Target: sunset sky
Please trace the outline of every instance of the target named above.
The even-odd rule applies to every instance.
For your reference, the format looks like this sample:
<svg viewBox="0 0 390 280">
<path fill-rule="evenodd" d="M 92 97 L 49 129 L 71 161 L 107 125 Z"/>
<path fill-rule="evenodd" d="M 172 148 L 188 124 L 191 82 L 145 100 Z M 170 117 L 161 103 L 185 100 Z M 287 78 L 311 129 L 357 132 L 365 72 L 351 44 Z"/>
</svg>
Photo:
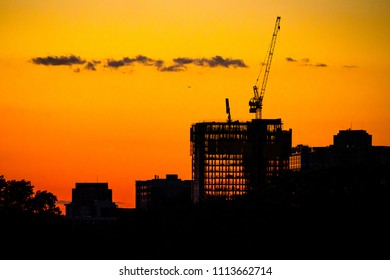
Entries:
<svg viewBox="0 0 390 280">
<path fill-rule="evenodd" d="M 119 207 L 135 207 L 135 180 L 153 179 L 154 175 L 178 174 L 180 179 L 191 179 L 190 128 L 193 123 L 207 121 L 226 121 L 225 98 L 229 98 L 232 120 L 251 121 L 248 104 L 268 48 L 277 16 L 282 17 L 263 105 L 263 118 L 282 118 L 284 129 L 293 129 L 293 145 L 326 146 L 332 144 L 333 136 L 343 129 L 363 129 L 373 136 L 373 145 L 390 146 L 390 2 L 386 0 L 322 0 L 318 1 L 288 0 L 275 1 L 247 0 L 234 1 L 224 0 L 158 0 L 82 0 L 0 0 L 0 128 L 0 174 L 7 179 L 28 179 L 37 189 L 47 190 L 55 194 L 60 202 L 69 201 L 76 182 L 107 182 Z"/>
</svg>

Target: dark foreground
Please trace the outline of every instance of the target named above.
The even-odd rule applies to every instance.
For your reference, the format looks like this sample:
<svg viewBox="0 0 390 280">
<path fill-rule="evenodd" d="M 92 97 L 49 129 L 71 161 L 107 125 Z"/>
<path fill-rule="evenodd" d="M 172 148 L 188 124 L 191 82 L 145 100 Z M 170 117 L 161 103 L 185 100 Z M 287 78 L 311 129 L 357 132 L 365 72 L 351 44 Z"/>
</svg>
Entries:
<svg viewBox="0 0 390 280">
<path fill-rule="evenodd" d="M 382 172 L 379 179 L 376 173 L 360 176 L 358 172 L 350 174 L 351 177 L 330 177 L 325 174 L 321 177 L 317 174 L 316 180 L 305 178 L 291 178 L 279 184 L 278 188 L 269 190 L 256 201 L 241 201 L 234 204 L 219 202 L 209 204 L 147 211 L 134 211 L 114 222 L 106 223 L 91 223 L 73 222 L 61 217 L 53 219 L 18 217 L 1 217 L 1 230 L 0 237 L 2 242 L 1 259 L 47 259 L 70 260 L 89 259 L 93 260 L 144 259 L 270 259 L 319 260 L 360 259 L 367 260 L 390 259 L 390 231 L 389 226 L 390 202 L 389 176 Z"/>
<path fill-rule="evenodd" d="M 225 207 L 218 209 L 195 209 L 176 212 L 172 211 L 146 212 L 134 213 L 113 223 L 96 223 L 92 224 L 76 223 L 64 220 L 50 221 L 9 221 L 3 223 L 1 238 L 4 245 L 1 251 L 1 259 L 390 259 L 390 231 L 388 227 L 389 208 L 368 203 L 365 207 L 356 207 L 349 205 L 343 207 L 323 210 L 315 209 L 308 211 L 297 209 L 256 209 L 248 208 L 240 209 Z"/>
</svg>

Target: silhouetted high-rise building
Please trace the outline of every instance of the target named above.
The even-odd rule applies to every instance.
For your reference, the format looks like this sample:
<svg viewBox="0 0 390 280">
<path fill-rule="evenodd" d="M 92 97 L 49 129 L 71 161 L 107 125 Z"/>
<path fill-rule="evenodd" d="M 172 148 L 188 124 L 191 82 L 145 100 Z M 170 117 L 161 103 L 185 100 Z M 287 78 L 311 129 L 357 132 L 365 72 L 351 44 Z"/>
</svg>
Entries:
<svg viewBox="0 0 390 280">
<path fill-rule="evenodd" d="M 113 209 L 117 208 L 116 204 L 112 200 L 112 190 L 108 188 L 108 183 L 100 183 L 76 183 L 75 188 L 72 189 L 72 202 L 66 205 L 66 217 L 72 219 L 86 220 L 90 219 L 95 220 L 103 220 L 113 218 L 112 215 Z"/>
<path fill-rule="evenodd" d="M 167 174 L 165 179 L 161 179 L 156 175 L 154 179 L 148 180 L 136 180 L 136 209 L 154 209 L 164 207 L 179 207 L 190 204 L 191 200 L 191 195 L 190 193 L 192 182 L 191 180 L 183 180 L 179 179 L 177 174 Z"/>
<path fill-rule="evenodd" d="M 193 181 L 192 198 L 193 202 L 198 202 L 199 200 L 216 199 L 231 200 L 238 196 L 253 195 L 263 190 L 268 186 L 272 186 L 273 179 L 289 169 L 289 157 L 291 152 L 292 138 L 292 130 L 282 130 L 282 119 L 255 119 L 247 122 L 206 122 L 193 124 L 190 131 Z"/>
</svg>

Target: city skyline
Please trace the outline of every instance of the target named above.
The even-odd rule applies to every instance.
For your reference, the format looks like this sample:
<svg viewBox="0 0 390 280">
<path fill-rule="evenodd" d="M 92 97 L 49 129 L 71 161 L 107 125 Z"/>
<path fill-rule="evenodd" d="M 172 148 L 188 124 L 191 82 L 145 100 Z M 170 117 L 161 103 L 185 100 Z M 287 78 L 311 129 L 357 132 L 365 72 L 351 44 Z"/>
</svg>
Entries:
<svg viewBox="0 0 390 280">
<path fill-rule="evenodd" d="M 0 4 L 0 33 L 4 39 L 0 61 L 2 80 L 0 87 L 0 117 L 4 135 L 0 141 L 0 169 L 7 179 L 27 179 L 38 189 L 51 191 L 61 201 L 70 201 L 74 182 L 108 182 L 113 191 L 114 200 L 122 207 L 135 207 L 135 180 L 144 180 L 165 174 L 177 174 L 183 179 L 191 179 L 191 164 L 189 130 L 193 123 L 205 121 L 226 121 L 225 98 L 229 98 L 232 120 L 246 121 L 251 119 L 248 103 L 271 37 L 276 16 L 281 16 L 281 25 L 264 100 L 263 118 L 281 118 L 286 129 L 291 128 L 293 145 L 326 146 L 332 142 L 332 136 L 343 128 L 364 129 L 373 136 L 373 146 L 388 146 L 390 142 L 389 125 L 388 75 L 390 68 L 387 29 L 390 25 L 388 17 L 389 5 L 384 1 L 319 1 L 310 4 L 288 0 L 270 4 L 253 1 L 182 2 L 178 1 L 151 2 L 103 1 L 97 3 L 90 1 L 61 3 L 49 1 L 4 2 Z"/>
</svg>

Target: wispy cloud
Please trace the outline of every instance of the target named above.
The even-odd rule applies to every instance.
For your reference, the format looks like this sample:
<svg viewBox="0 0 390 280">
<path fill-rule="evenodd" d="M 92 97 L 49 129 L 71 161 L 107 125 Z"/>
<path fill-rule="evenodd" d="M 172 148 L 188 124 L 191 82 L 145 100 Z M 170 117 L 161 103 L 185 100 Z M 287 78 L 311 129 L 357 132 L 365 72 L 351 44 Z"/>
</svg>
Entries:
<svg viewBox="0 0 390 280">
<path fill-rule="evenodd" d="M 290 57 L 286 57 L 286 61 L 289 62 L 297 62 L 297 60 Z"/>
<path fill-rule="evenodd" d="M 358 66 L 356 65 L 343 65 L 343 68 L 351 69 L 358 68 Z"/>
<path fill-rule="evenodd" d="M 300 64 L 306 66 L 311 66 L 310 61 L 310 59 L 308 58 L 302 58 L 304 59 L 300 59 Z"/>
<path fill-rule="evenodd" d="M 96 71 L 95 65 L 91 62 L 89 62 L 85 65 L 84 69 L 92 71 Z"/>
<path fill-rule="evenodd" d="M 91 71 L 96 71 L 96 66 L 101 63 L 101 62 L 97 60 L 94 60 L 87 62 L 84 68 L 85 69 Z"/>
<path fill-rule="evenodd" d="M 231 66 L 235 68 L 240 67 L 247 67 L 247 65 L 240 59 L 234 59 L 226 58 L 226 59 L 218 55 L 216 56 L 215 56 L 210 59 L 204 58 L 198 59 L 194 59 L 194 64 L 198 66 L 219 67 L 217 66 L 225 67 L 227 68 Z"/>
<path fill-rule="evenodd" d="M 248 67 L 243 60 L 239 59 L 224 58 L 218 55 L 211 58 L 197 58 L 179 57 L 173 59 L 174 64 L 170 66 L 162 67 L 158 70 L 163 71 L 182 71 L 186 70 L 187 66 L 188 65 L 192 64 L 196 66 L 213 68 L 218 67 L 223 67 L 227 68 L 231 67 L 235 68 L 240 67 Z"/>
<path fill-rule="evenodd" d="M 161 67 L 164 61 L 160 60 L 156 60 L 142 55 L 138 55 L 138 56 L 131 58 L 127 57 L 123 57 L 123 58 L 119 60 L 109 59 L 107 60 L 106 67 L 117 68 L 134 64 L 134 63 L 138 63 L 147 66 L 152 66 Z"/>
<path fill-rule="evenodd" d="M 209 58 L 199 58 L 177 57 L 172 60 L 172 64 L 166 63 L 160 59 L 155 59 L 142 55 L 138 55 L 134 57 L 124 57 L 120 59 L 105 59 L 104 62 L 103 67 L 114 69 L 118 69 L 124 67 L 136 64 L 155 67 L 158 71 L 165 72 L 178 72 L 187 70 L 188 65 L 192 65 L 200 67 L 217 68 L 215 67 L 234 68 L 243 68 L 248 67 L 242 59 L 225 58 L 219 55 Z M 68 56 L 52 56 L 32 58 L 31 62 L 38 65 L 55 66 L 65 65 L 69 66 L 76 65 L 84 65 L 84 70 L 93 71 L 97 71 L 97 66 L 102 62 L 99 60 L 92 60 L 88 61 L 72 54 Z M 78 67 L 72 71 L 81 72 L 80 68 Z"/>
<path fill-rule="evenodd" d="M 54 66 L 68 65 L 69 66 L 76 64 L 77 65 L 86 63 L 84 62 L 86 61 L 77 56 L 73 55 L 68 55 L 70 56 L 54 56 L 40 57 L 32 58 L 32 63 L 39 65 Z"/>
<path fill-rule="evenodd" d="M 158 68 L 159 71 L 164 72 L 176 72 L 185 71 L 187 69 L 185 65 L 181 64 L 173 64 L 175 65 L 166 66 L 162 66 Z"/>
<path fill-rule="evenodd" d="M 302 66 L 322 67 L 328 67 L 328 65 L 324 63 L 315 63 L 313 64 L 309 58 L 295 59 L 291 57 L 287 57 L 285 58 L 286 62 L 291 63 L 297 63 L 297 65 Z"/>
<path fill-rule="evenodd" d="M 190 58 L 181 57 L 177 58 L 174 58 L 173 60 L 176 65 L 183 65 L 190 64 L 195 63 L 193 62 L 197 59 Z"/>
</svg>

